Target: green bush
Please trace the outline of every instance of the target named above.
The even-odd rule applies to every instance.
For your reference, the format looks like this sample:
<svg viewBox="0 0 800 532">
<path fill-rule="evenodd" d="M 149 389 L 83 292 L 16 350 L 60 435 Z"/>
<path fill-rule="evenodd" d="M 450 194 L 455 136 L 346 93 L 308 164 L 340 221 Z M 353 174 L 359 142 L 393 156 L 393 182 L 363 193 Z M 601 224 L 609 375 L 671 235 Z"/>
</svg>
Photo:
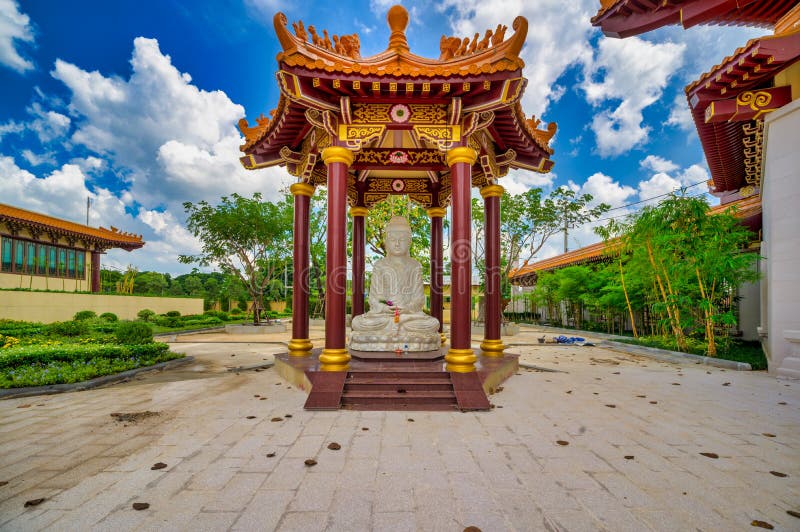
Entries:
<svg viewBox="0 0 800 532">
<path fill-rule="evenodd" d="M 145 322 L 150 321 L 153 317 L 157 316 L 155 312 L 149 309 L 141 309 L 137 314 L 138 319 Z"/>
<path fill-rule="evenodd" d="M 228 313 L 227 313 L 223 311 L 212 310 L 208 310 L 203 313 L 205 317 L 206 316 L 209 316 L 218 318 L 223 321 L 228 321 L 226 320 L 230 319 Z"/>
<path fill-rule="evenodd" d="M 110 344 L 98 345 L 82 345 L 30 346 L 13 349 L 11 354 L 0 358 L 0 388 L 6 388 L 78 382 L 139 367 L 147 366 L 184 356 L 179 354 L 169 352 L 167 344 L 154 343 L 142 345 L 124 346 Z"/>
<path fill-rule="evenodd" d="M 108 322 L 117 322 L 119 317 L 115 314 L 110 312 L 106 312 L 99 315 L 100 318 Z"/>
<path fill-rule="evenodd" d="M 170 327 L 172 328 L 179 327 L 181 323 L 179 318 L 175 317 L 163 316 L 156 316 L 152 321 L 157 325 L 163 327 Z"/>
<path fill-rule="evenodd" d="M 168 311 L 165 315 L 168 317 L 181 317 L 181 313 L 178 311 L 174 310 L 172 311 Z"/>
<path fill-rule="evenodd" d="M 0 335 L 11 336 L 16 338 L 32 336 L 44 333 L 46 326 L 40 323 L 2 319 L 0 322 Z"/>
<path fill-rule="evenodd" d="M 52 335 L 74 337 L 85 335 L 89 333 L 89 325 L 86 320 L 77 321 L 73 320 L 74 321 L 54 322 L 48 325 L 47 328 L 48 332 Z"/>
<path fill-rule="evenodd" d="M 238 307 L 234 307 L 234 308 L 230 310 L 230 315 L 233 316 L 239 316 L 243 314 L 243 310 L 242 309 Z"/>
<path fill-rule="evenodd" d="M 73 321 L 81 321 L 91 319 L 97 317 L 97 315 L 94 311 L 88 310 L 84 310 L 76 313 L 73 318 Z"/>
<path fill-rule="evenodd" d="M 117 340 L 120 344 L 133 345 L 139 345 L 153 342 L 153 331 L 151 327 L 148 323 L 137 321 L 123 321 L 118 324 L 115 333 Z"/>
</svg>

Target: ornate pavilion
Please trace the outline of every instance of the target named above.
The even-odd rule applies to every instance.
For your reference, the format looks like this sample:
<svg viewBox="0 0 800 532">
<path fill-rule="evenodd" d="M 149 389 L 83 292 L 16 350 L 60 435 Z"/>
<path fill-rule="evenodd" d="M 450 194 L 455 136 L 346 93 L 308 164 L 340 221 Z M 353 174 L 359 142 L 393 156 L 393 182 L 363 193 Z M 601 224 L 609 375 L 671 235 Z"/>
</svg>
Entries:
<svg viewBox="0 0 800 532">
<path fill-rule="evenodd" d="M 475 371 L 476 356 L 470 343 L 471 227 L 471 191 L 478 188 L 486 204 L 487 314 L 481 352 L 485 357 L 502 357 L 500 289 L 499 204 L 504 189 L 498 182 L 513 168 L 546 173 L 553 167 L 549 142 L 557 130 L 553 122 L 542 128 L 538 118 L 526 116 L 519 103 L 527 81 L 522 75 L 523 62 L 519 56 L 527 35 L 528 23 L 524 17 L 515 18 L 510 33 L 505 25 L 468 37 L 442 36 L 439 59 L 424 58 L 411 53 L 405 32 L 410 16 L 402 6 L 393 6 L 387 16 L 391 34 L 387 50 L 370 57 L 361 57 L 359 35 L 332 36 L 298 20 L 290 26 L 281 12 L 274 17 L 274 28 L 283 51 L 277 55 L 280 99 L 269 117 L 260 116 L 251 127 L 244 118 L 239 124 L 245 139 L 241 161 L 247 170 L 283 165 L 298 181 L 290 187 L 295 201 L 293 328 L 289 354 L 300 358 L 312 353 L 308 325 L 309 201 L 317 186 L 328 187 L 327 225 L 326 338 L 319 360 L 322 370 L 344 372 L 351 362 L 346 343 L 345 309 L 347 208 L 353 219 L 353 316 L 364 313 L 365 217 L 372 206 L 392 195 L 403 195 L 426 208 L 431 220 L 431 314 L 442 322 L 443 218 L 451 208 L 452 323 L 446 360 L 448 372 L 467 373 Z"/>
<path fill-rule="evenodd" d="M 721 25 L 754 26 L 773 30 L 773 34 L 750 40 L 685 88 L 687 99 L 711 173 L 710 189 L 725 204 L 752 197 L 762 205 L 761 270 L 764 276 L 761 282 L 761 311 L 759 331 L 772 373 L 800 378 L 800 281 L 797 276 L 797 265 L 800 260 L 800 212 L 797 207 L 800 196 L 800 182 L 798 178 L 800 135 L 800 4 L 794 0 L 602 0 L 601 7 L 592 21 L 606 36 L 621 38 L 640 34 L 669 24 L 680 24 L 685 28 L 700 25 Z"/>
<path fill-rule="evenodd" d="M 140 248 L 145 244 L 141 236 L 125 232 L 114 227 L 110 229 L 91 227 L 0 203 L 0 288 L 20 288 L 23 278 L 26 285 L 36 289 L 49 288 L 47 281 L 53 279 L 64 279 L 63 286 L 66 291 L 85 290 L 100 292 L 101 288 L 100 280 L 101 256 L 107 249 L 120 248 L 129 251 Z"/>
</svg>

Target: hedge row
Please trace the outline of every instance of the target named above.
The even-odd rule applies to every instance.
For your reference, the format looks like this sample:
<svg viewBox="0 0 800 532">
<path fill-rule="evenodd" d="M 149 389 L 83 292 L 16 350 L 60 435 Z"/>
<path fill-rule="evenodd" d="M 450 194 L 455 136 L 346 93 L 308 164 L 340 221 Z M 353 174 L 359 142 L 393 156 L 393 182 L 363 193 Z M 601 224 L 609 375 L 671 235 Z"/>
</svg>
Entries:
<svg viewBox="0 0 800 532">
<path fill-rule="evenodd" d="M 169 346 L 163 343 L 150 343 L 141 345 L 87 344 L 83 345 L 69 344 L 50 346 L 34 345 L 5 350 L 0 353 L 0 369 L 15 368 L 26 365 L 45 364 L 57 361 L 64 362 L 79 362 L 91 359 L 149 358 L 162 356 L 168 352 Z"/>
</svg>

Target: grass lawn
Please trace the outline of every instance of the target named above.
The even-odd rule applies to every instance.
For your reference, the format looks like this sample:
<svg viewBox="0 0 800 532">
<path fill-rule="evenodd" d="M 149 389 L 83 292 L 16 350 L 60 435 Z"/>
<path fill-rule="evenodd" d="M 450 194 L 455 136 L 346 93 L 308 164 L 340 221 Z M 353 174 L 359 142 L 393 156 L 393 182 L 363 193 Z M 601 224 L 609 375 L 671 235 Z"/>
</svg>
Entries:
<svg viewBox="0 0 800 532">
<path fill-rule="evenodd" d="M 767 370 L 767 360 L 759 342 L 753 342 L 731 341 L 729 346 L 719 345 L 716 358 L 751 364 L 752 370 Z M 670 337 L 659 337 L 649 336 L 645 337 L 615 340 L 624 343 L 659 348 L 674 351 L 679 351 L 675 340 Z M 707 348 L 705 342 L 689 341 L 689 353 L 707 357 Z"/>
</svg>

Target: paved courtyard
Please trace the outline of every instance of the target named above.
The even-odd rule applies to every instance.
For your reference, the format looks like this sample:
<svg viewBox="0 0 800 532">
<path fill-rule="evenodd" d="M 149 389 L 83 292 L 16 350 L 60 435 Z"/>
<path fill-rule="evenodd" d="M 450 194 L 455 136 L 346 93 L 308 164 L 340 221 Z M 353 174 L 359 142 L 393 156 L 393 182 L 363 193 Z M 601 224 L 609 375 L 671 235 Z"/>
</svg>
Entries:
<svg viewBox="0 0 800 532">
<path fill-rule="evenodd" d="M 284 383 L 272 369 L 231 372 L 228 367 L 258 365 L 286 348 L 276 342 L 288 340 L 288 333 L 255 338 L 214 335 L 181 338 L 172 348 L 196 356 L 196 362 L 183 368 L 142 375 L 127 383 L 81 392 L 0 401 L 0 530 L 393 530 L 460 531 L 471 525 L 485 531 L 522 530 L 752 530 L 756 520 L 780 530 L 800 530 L 800 520 L 786 511 L 800 512 L 800 381 L 779 380 L 760 372 L 737 372 L 692 364 L 670 364 L 596 347 L 567 347 L 535 343 L 538 331 L 523 328 L 522 334 L 505 339 L 524 362 L 556 371 L 521 370 L 490 398 L 497 408 L 485 413 L 304 411 L 305 393 Z M 148 503 L 148 509 L 134 510 L 133 503 Z"/>
</svg>

